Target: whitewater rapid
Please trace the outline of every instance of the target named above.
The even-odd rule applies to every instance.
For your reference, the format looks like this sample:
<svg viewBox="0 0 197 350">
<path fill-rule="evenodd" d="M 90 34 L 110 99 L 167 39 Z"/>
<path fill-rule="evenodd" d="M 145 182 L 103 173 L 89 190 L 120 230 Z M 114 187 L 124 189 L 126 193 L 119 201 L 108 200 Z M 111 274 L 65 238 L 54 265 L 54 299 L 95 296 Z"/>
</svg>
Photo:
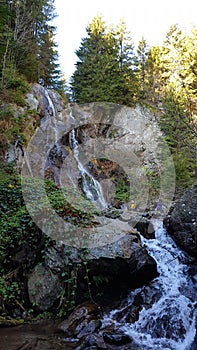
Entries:
<svg viewBox="0 0 197 350">
<path fill-rule="evenodd" d="M 149 290 L 157 291 L 158 296 L 151 306 L 144 306 L 140 312 L 138 320 L 133 323 L 127 322 L 124 316 L 117 321 L 117 314 L 120 313 L 120 309 L 111 311 L 111 313 L 105 316 L 104 321 L 105 325 L 109 324 L 113 321 L 118 329 L 128 335 L 144 350 L 190 350 L 195 337 L 196 329 L 196 301 L 192 299 L 192 294 L 191 290 L 192 286 L 188 272 L 188 258 L 178 248 L 163 226 L 161 221 L 155 220 L 153 223 L 155 227 L 155 239 L 146 239 L 141 236 L 142 243 L 146 248 L 151 256 L 156 260 L 159 277 L 150 283 Z M 138 289 L 131 292 L 127 300 L 127 308 L 131 305 L 135 295 L 139 294 L 142 289 Z"/>
</svg>

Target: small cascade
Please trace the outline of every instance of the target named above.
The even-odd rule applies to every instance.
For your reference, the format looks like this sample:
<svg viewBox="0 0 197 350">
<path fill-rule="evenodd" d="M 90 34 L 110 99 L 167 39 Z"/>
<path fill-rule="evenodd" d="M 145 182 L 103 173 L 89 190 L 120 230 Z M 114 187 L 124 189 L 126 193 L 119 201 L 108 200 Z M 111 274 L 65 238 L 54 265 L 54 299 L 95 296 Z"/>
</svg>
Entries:
<svg viewBox="0 0 197 350">
<path fill-rule="evenodd" d="M 111 313 L 106 315 L 103 320 L 104 327 L 111 324 L 115 324 L 117 329 L 121 330 L 132 338 L 139 347 L 144 350 L 156 350 L 160 349 L 167 350 L 190 350 L 195 337 L 196 329 L 196 307 L 195 292 L 192 288 L 189 278 L 185 255 L 177 248 L 173 240 L 168 235 L 163 227 L 161 222 L 155 222 L 156 235 L 156 239 L 146 239 L 142 237 L 143 242 L 150 254 L 157 262 L 158 271 L 161 275 L 153 281 L 148 287 L 144 287 L 131 292 L 126 301 L 123 309 L 112 310 Z M 137 318 L 133 321 L 127 319 L 126 314 L 131 309 L 136 296 L 141 298 L 145 295 L 149 295 L 147 303 L 142 304 L 142 308 Z M 158 295 L 150 302 L 151 295 Z"/>
<path fill-rule="evenodd" d="M 44 89 L 45 96 L 47 99 L 49 107 L 48 109 L 48 113 L 51 119 L 52 125 L 52 127 L 54 131 L 54 144 L 58 146 L 58 138 L 59 140 L 58 135 L 57 124 L 56 113 L 54 105 L 52 99 L 51 99 L 47 90 L 48 89 Z"/>
<path fill-rule="evenodd" d="M 76 159 L 78 167 L 79 170 L 82 178 L 82 187 L 85 194 L 87 198 L 96 204 L 102 210 L 107 208 L 108 206 L 107 202 L 105 200 L 100 183 L 87 171 L 81 162 L 79 158 L 79 147 L 78 142 L 75 135 L 75 131 L 76 130 L 72 129 L 69 134 L 69 142 L 70 146 L 73 151 L 74 158 Z"/>
</svg>

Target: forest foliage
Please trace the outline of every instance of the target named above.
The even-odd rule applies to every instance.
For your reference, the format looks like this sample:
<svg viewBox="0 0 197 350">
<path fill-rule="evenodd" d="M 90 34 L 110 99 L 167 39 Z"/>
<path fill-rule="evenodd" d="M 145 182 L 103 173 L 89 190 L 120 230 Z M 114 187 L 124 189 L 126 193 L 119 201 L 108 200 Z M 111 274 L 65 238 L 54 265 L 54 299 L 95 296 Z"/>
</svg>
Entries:
<svg viewBox="0 0 197 350">
<path fill-rule="evenodd" d="M 17 88 L 16 84 L 20 85 L 20 79 L 24 78 L 30 83 L 41 81 L 46 86 L 52 86 L 57 89 L 61 83 L 61 74 L 58 62 L 57 63 L 58 55 L 57 46 L 55 42 L 55 28 L 52 21 L 55 16 L 54 0 L 5 0 L 0 2 L 0 67 L 1 89 Z"/>
</svg>

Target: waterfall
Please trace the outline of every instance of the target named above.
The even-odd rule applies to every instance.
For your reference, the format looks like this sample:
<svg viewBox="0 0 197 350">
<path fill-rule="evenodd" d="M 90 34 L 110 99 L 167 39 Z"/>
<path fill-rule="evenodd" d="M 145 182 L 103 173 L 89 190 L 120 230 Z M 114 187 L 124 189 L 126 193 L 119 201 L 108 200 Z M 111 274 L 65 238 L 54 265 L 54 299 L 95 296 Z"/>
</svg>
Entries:
<svg viewBox="0 0 197 350">
<path fill-rule="evenodd" d="M 108 205 L 103 195 L 102 189 L 100 184 L 85 168 L 79 158 L 79 147 L 78 142 L 75 136 L 75 131 L 76 130 L 72 129 L 69 134 L 69 140 L 70 146 L 73 151 L 74 158 L 76 159 L 78 167 L 79 170 L 82 178 L 82 187 L 86 197 L 96 204 L 100 209 L 106 209 Z"/>
<path fill-rule="evenodd" d="M 54 131 L 54 143 L 58 148 L 58 138 L 59 140 L 58 135 L 57 124 L 56 113 L 54 105 L 52 99 L 51 99 L 47 90 L 48 89 L 44 89 L 44 93 L 49 105 L 48 112 L 49 116 L 51 117 L 52 127 Z"/>
<path fill-rule="evenodd" d="M 108 315 L 104 316 L 104 321 L 105 325 L 114 322 L 116 326 L 130 336 L 144 350 L 156 350 L 160 349 L 167 350 L 189 350 L 193 342 L 196 331 L 196 303 L 191 295 L 191 282 L 189 282 L 189 277 L 187 273 L 186 257 L 176 246 L 173 240 L 167 234 L 161 223 L 155 221 L 156 229 L 156 238 L 149 240 L 142 238 L 143 243 L 146 247 L 150 254 L 157 262 L 158 271 L 161 275 L 153 281 L 149 286 L 149 290 L 156 291 L 158 296 L 151 306 L 144 306 L 139 314 L 139 318 L 133 323 L 129 323 L 124 316 L 117 321 L 117 315 L 120 310 L 114 310 Z M 145 293 L 146 287 L 131 292 L 126 302 L 126 308 L 131 307 L 135 296 L 141 292 Z"/>
</svg>

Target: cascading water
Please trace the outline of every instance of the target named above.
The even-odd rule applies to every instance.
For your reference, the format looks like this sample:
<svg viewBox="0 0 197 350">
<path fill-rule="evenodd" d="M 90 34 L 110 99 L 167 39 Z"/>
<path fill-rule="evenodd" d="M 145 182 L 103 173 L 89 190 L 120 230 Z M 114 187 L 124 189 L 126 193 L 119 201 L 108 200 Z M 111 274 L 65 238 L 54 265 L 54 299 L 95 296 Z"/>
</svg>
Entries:
<svg viewBox="0 0 197 350">
<path fill-rule="evenodd" d="M 125 316 L 117 317 L 124 314 L 123 310 L 113 310 L 111 313 L 105 316 L 103 321 L 104 325 L 115 323 L 117 328 L 121 329 L 125 333 L 131 337 L 143 350 L 156 350 L 160 349 L 167 350 L 190 350 L 196 333 L 196 302 L 192 296 L 191 287 L 189 283 L 189 277 L 187 273 L 187 266 L 185 263 L 186 257 L 176 246 L 172 239 L 167 234 L 161 223 L 155 221 L 156 238 L 149 240 L 142 238 L 143 243 L 146 247 L 150 254 L 157 261 L 158 271 L 161 275 L 151 283 L 148 288 L 157 293 L 156 300 L 150 305 L 143 306 L 138 319 L 133 323 L 129 323 Z M 130 294 L 124 306 L 124 310 L 130 307 L 135 297 L 146 290 L 146 286 L 144 289 L 137 289 Z"/>
<path fill-rule="evenodd" d="M 54 105 L 52 99 L 51 99 L 47 90 L 48 89 L 44 89 L 44 93 L 49 105 L 48 112 L 49 116 L 51 117 L 52 127 L 54 131 L 54 144 L 58 146 L 58 135 L 57 124 L 56 113 Z"/>
<path fill-rule="evenodd" d="M 73 151 L 74 158 L 76 159 L 78 167 L 79 170 L 82 178 L 82 187 L 86 197 L 96 204 L 100 209 L 106 209 L 108 205 L 103 195 L 102 189 L 100 184 L 85 168 L 79 158 L 79 147 L 78 142 L 75 136 L 75 131 L 76 130 L 72 129 L 69 134 L 69 140 L 70 146 Z"/>
</svg>

